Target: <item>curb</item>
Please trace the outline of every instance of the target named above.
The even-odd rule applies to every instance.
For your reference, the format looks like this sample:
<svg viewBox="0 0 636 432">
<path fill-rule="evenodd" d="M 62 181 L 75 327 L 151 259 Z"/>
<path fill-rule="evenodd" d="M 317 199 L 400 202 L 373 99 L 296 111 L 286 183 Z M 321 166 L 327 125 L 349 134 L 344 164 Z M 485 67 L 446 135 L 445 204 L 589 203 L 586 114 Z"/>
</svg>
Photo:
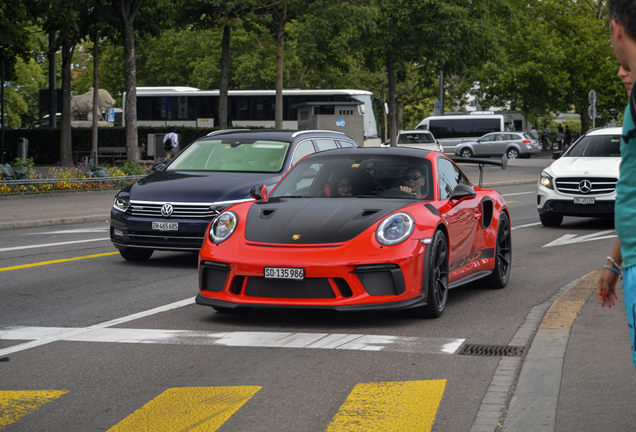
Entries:
<svg viewBox="0 0 636 432">
<path fill-rule="evenodd" d="M 534 179 L 530 180 L 517 180 L 511 181 L 489 182 L 485 182 L 482 187 L 504 186 L 514 185 L 527 184 L 533 184 L 537 183 L 537 179 Z"/>
<path fill-rule="evenodd" d="M 469 432 L 487 432 L 500 431 L 504 432 L 547 431 L 554 431 L 560 390 L 563 364 L 571 329 L 579 313 L 596 290 L 597 282 L 603 269 L 599 268 L 564 286 L 543 303 L 532 308 L 526 319 L 514 335 L 509 346 L 523 346 L 528 348 L 522 357 L 505 357 L 501 359 L 472 426 Z"/>
<path fill-rule="evenodd" d="M 5 230 L 29 228 L 51 226 L 65 225 L 86 223 L 103 222 L 108 222 L 110 217 L 109 213 L 100 215 L 83 216 L 62 218 L 46 219 L 32 220 L 13 222 L 0 222 L 0 230 Z"/>
</svg>

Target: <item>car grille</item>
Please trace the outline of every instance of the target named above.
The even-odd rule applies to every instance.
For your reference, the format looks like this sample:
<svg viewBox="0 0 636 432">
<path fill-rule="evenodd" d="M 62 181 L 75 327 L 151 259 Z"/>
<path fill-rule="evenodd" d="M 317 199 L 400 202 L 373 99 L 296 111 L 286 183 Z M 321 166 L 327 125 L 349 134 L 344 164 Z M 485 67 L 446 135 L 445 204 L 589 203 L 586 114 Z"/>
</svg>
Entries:
<svg viewBox="0 0 636 432">
<path fill-rule="evenodd" d="M 168 203 L 172 205 L 172 212 L 171 217 L 182 218 L 211 218 L 219 214 L 219 212 L 211 208 L 212 204 L 206 203 L 180 203 Z M 129 211 L 133 216 L 148 217 L 163 217 L 161 209 L 167 203 L 161 202 L 156 202 L 134 201 L 131 200 Z"/>
<path fill-rule="evenodd" d="M 268 279 L 253 276 L 248 279 L 248 283 L 245 292 L 245 296 L 256 297 L 283 298 L 314 299 L 319 299 L 336 298 L 327 278 L 306 278 L 300 281 L 296 280 Z"/>
<path fill-rule="evenodd" d="M 617 178 L 604 178 L 582 177 L 569 177 L 567 178 L 557 178 L 555 182 L 558 191 L 564 193 L 579 195 L 588 195 L 613 193 L 616 188 Z M 589 181 L 590 190 L 586 192 L 582 191 L 581 186 L 585 191 L 584 182 Z"/>
<path fill-rule="evenodd" d="M 205 238 L 205 234 L 183 233 L 172 231 L 154 232 L 146 231 L 128 230 L 127 234 L 132 244 L 139 247 L 143 247 L 159 249 L 174 250 L 189 250 L 196 251 L 200 250 L 204 242 Z"/>
</svg>

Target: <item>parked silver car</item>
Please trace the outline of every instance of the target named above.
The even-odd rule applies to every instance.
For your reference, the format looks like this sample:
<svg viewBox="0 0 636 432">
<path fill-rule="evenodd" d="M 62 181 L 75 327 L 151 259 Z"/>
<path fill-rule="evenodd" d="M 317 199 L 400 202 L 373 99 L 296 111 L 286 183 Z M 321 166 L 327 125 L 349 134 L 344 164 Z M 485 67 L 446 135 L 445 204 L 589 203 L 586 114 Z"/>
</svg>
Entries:
<svg viewBox="0 0 636 432">
<path fill-rule="evenodd" d="M 455 150 L 455 155 L 465 158 L 488 156 L 500 156 L 507 154 L 508 159 L 515 159 L 519 157 L 529 157 L 533 154 L 540 154 L 539 142 L 531 137 L 527 132 L 495 132 L 489 133 L 474 141 L 470 141 L 459 143 Z"/>
</svg>

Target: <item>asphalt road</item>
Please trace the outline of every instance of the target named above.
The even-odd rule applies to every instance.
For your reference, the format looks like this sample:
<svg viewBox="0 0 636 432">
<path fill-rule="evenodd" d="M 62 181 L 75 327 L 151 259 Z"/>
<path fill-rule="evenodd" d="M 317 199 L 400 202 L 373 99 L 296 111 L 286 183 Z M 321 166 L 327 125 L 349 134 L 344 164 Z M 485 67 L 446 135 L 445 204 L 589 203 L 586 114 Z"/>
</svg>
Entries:
<svg viewBox="0 0 636 432">
<path fill-rule="evenodd" d="M 430 421 L 433 431 L 469 431 L 501 357 L 465 356 L 451 350 L 459 343 L 507 346 L 534 306 L 540 304 L 564 286 L 599 267 L 614 241 L 612 221 L 566 218 L 561 228 L 545 228 L 539 224 L 534 183 L 497 187 L 509 204 L 513 229 L 513 269 L 509 285 L 504 290 L 452 289 L 444 316 L 434 320 L 411 319 L 399 312 L 338 313 L 323 311 L 259 310 L 239 315 L 224 315 L 191 302 L 197 291 L 197 255 L 158 252 L 146 263 L 125 262 L 108 241 L 108 223 L 0 231 L 0 331 L 0 391 L 24 391 L 25 405 L 20 418 L 0 414 L 0 427 L 9 420 L 3 431 L 132 431 L 157 421 L 149 430 L 171 430 L 171 421 L 183 428 L 214 419 L 219 431 L 319 431 L 372 430 L 350 426 L 370 421 L 377 430 L 384 430 L 373 417 L 374 400 L 398 414 L 392 421 L 397 430 L 409 431 L 413 420 Z M 201 407 L 211 400 L 224 409 L 205 411 Z M 326 340 L 351 340 L 351 343 L 322 343 Z M 325 335 L 323 342 L 316 342 L 315 334 Z"/>
</svg>

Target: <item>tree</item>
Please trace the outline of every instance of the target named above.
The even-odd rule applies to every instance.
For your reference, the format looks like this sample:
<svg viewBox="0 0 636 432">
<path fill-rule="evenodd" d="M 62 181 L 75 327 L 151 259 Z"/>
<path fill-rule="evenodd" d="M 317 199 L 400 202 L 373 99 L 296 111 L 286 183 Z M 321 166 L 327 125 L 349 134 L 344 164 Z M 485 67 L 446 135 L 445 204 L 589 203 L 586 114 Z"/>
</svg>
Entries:
<svg viewBox="0 0 636 432">
<path fill-rule="evenodd" d="M 596 107 L 605 121 L 616 117 L 623 107 L 626 100 L 624 89 L 620 85 L 620 80 L 615 77 L 618 66 L 613 54 L 609 40 L 608 18 L 605 13 L 606 0 L 581 2 L 573 0 L 511 0 L 512 17 L 508 20 L 501 22 L 497 29 L 500 55 L 496 62 L 487 62 L 479 74 L 481 103 L 490 106 L 501 106 L 509 102 L 511 108 L 544 115 L 550 112 L 564 112 L 572 109 L 581 115 L 581 128 L 584 133 L 591 123 L 587 113 L 589 91 L 595 89 L 599 97 Z"/>
<path fill-rule="evenodd" d="M 485 0 L 477 2 L 466 2 L 462 0 L 426 0 L 422 1 L 402 0 L 372 0 L 368 18 L 358 23 L 360 36 L 358 47 L 364 54 L 369 67 L 376 70 L 384 66 L 387 73 L 391 144 L 395 146 L 398 127 L 396 90 L 403 81 L 410 65 L 416 65 L 427 76 L 431 75 L 430 71 L 461 74 L 493 55 L 491 30 L 492 10 L 498 3 Z"/>
<path fill-rule="evenodd" d="M 133 161 L 140 161 L 138 145 L 137 122 L 136 87 L 136 79 L 135 43 L 134 20 L 142 5 L 143 0 L 113 0 L 113 6 L 118 12 L 121 19 L 121 31 L 124 43 L 124 68 L 126 95 L 126 100 L 122 102 L 126 106 L 125 113 L 126 142 L 127 152 L 127 159 Z"/>
<path fill-rule="evenodd" d="M 233 28 L 240 27 L 244 18 L 250 10 L 250 1 L 208 0 L 188 0 L 184 5 L 181 12 L 181 21 L 193 23 L 193 27 L 199 29 L 222 28 L 222 36 L 220 65 L 219 108 L 219 129 L 228 129 L 228 98 L 230 63 L 230 48 L 231 32 Z"/>
</svg>

